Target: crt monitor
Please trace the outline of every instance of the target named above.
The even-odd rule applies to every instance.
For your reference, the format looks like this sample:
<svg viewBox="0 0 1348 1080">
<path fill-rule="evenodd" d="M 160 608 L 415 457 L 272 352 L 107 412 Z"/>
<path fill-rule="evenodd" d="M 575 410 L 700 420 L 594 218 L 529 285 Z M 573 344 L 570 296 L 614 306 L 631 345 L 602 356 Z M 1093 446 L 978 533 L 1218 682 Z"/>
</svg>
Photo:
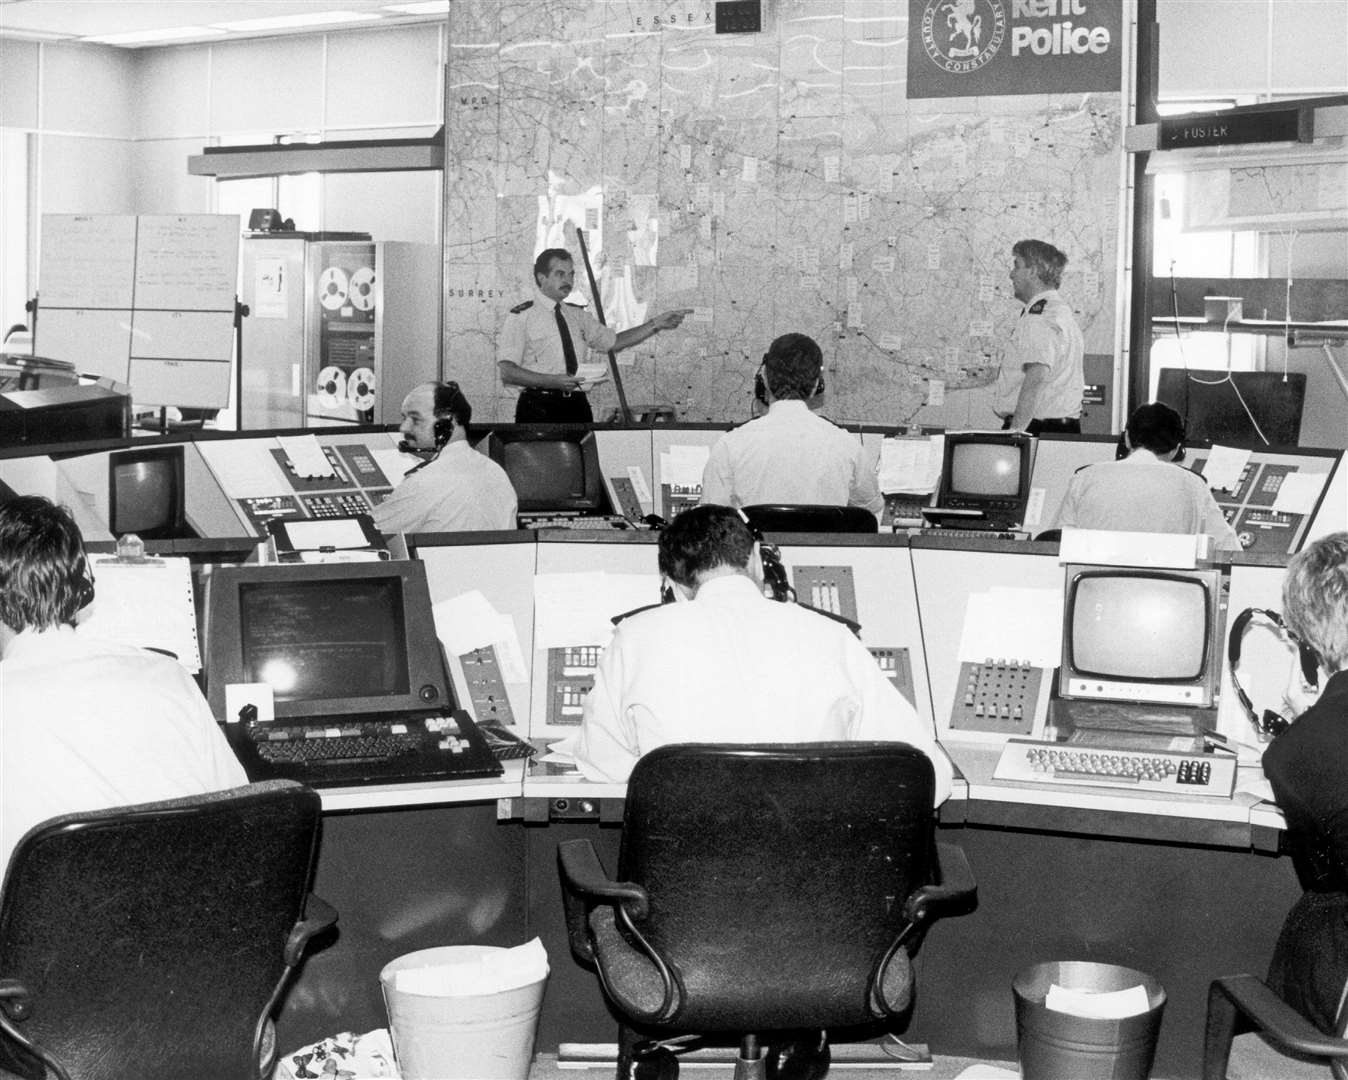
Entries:
<svg viewBox="0 0 1348 1080">
<path fill-rule="evenodd" d="M 190 538 L 195 535 L 185 520 L 184 448 L 180 445 L 147 447 L 113 452 L 108 457 L 109 505 L 109 528 L 115 537 L 134 532 L 143 539 L 169 539 Z"/>
<path fill-rule="evenodd" d="M 223 566 L 211 573 L 207 601 L 205 650 L 208 699 L 217 719 L 238 719 L 226 716 L 226 686 L 241 683 L 269 683 L 273 690 L 276 719 L 404 714 L 453 707 L 434 624 L 424 568 L 420 561 Z"/>
<path fill-rule="evenodd" d="M 986 518 L 1009 523 L 1022 521 L 1028 500 L 1033 443 L 1027 434 L 1008 432 L 959 432 L 945 434 L 941 477 L 936 507 L 980 512 Z"/>
<path fill-rule="evenodd" d="M 562 512 L 599 513 L 607 509 L 595 434 L 590 430 L 558 426 L 518 426 L 493 430 L 486 439 L 486 451 L 506 472 L 515 490 L 520 512 Z"/>
<path fill-rule="evenodd" d="M 1221 572 L 1217 569 L 1176 570 L 1067 564 L 1059 695 L 1063 698 L 1126 704 L 1212 708 L 1217 693 L 1221 667 L 1220 639 L 1224 610 Z"/>
</svg>

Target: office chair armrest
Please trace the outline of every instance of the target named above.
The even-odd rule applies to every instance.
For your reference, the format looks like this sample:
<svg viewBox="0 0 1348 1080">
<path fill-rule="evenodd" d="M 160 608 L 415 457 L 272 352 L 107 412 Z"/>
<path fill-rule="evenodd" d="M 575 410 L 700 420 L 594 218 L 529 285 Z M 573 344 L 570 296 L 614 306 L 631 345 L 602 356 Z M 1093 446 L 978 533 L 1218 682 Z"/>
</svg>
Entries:
<svg viewBox="0 0 1348 1080">
<path fill-rule="evenodd" d="M 629 917 L 635 920 L 646 919 L 649 909 L 648 894 L 642 886 L 628 882 L 617 882 L 609 878 L 589 840 L 571 840 L 558 845 L 559 864 L 564 883 L 567 889 L 588 900 L 620 903 Z"/>
<path fill-rule="evenodd" d="M 31 992 L 24 983 L 16 979 L 4 978 L 0 980 L 0 1010 L 12 1020 L 24 1020 L 31 1010 Z"/>
<path fill-rule="evenodd" d="M 292 930 L 288 938 L 284 952 L 285 963 L 293 968 L 302 957 L 308 942 L 319 933 L 335 924 L 338 918 L 338 914 L 335 908 L 315 895 L 311 893 L 307 896 L 303 917 Z"/>
<path fill-rule="evenodd" d="M 935 846 L 940 877 L 939 883 L 922 886 L 910 895 L 905 905 L 904 916 L 914 923 L 924 922 L 930 915 L 946 914 L 945 910 L 932 912 L 932 908 L 951 908 L 953 913 L 962 914 L 972 910 L 976 902 L 977 887 L 965 854 L 957 845 L 937 842 Z"/>
<path fill-rule="evenodd" d="M 1204 1079 L 1224 1080 L 1233 1037 L 1237 1032 L 1238 1016 L 1246 1016 L 1277 1045 L 1308 1055 L 1348 1058 L 1348 1040 L 1324 1034 L 1256 977 L 1247 974 L 1219 978 L 1210 984 L 1205 1038 Z"/>
</svg>

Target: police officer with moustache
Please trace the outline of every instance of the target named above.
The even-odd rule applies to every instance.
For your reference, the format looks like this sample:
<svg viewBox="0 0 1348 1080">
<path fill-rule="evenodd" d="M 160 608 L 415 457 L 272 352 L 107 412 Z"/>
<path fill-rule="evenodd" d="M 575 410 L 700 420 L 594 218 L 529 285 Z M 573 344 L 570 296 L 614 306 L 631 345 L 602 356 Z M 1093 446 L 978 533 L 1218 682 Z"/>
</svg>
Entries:
<svg viewBox="0 0 1348 1080">
<path fill-rule="evenodd" d="M 534 265 L 536 296 L 512 308 L 504 323 L 498 342 L 498 365 L 504 386 L 519 389 L 515 422 L 591 422 L 593 418 L 584 380 L 577 374 L 579 364 L 585 362 L 591 350 L 601 353 L 617 352 L 644 341 L 660 331 L 677 328 L 692 309 L 670 310 L 627 330 L 616 332 L 579 307 L 562 302 L 574 289 L 575 269 L 571 255 L 563 248 L 549 248 L 539 254 Z"/>
</svg>

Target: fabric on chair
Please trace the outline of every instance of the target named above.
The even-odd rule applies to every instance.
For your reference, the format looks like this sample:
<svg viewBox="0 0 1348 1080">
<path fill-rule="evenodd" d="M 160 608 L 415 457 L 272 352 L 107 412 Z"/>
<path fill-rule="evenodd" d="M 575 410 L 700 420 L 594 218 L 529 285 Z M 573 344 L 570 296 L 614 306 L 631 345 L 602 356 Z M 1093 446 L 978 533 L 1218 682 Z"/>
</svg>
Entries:
<svg viewBox="0 0 1348 1080">
<path fill-rule="evenodd" d="M 270 781 L 224 792 L 53 818 L 28 831 L 15 850 L 0 898 L 0 980 L 16 980 L 25 986 L 30 1013 L 6 1024 L 62 1063 L 73 1080 L 184 1080 L 189 1077 L 259 1077 L 269 1013 L 308 937 L 336 916 L 308 893 L 319 839 L 320 802 L 316 792 L 290 781 Z M 21 1068 L 32 1059 L 0 1031 L 0 1067 Z M 305 920 L 306 902 L 324 914 Z"/>
<path fill-rule="evenodd" d="M 923 933 L 929 902 L 958 899 L 972 905 L 974 890 L 961 856 L 948 893 L 938 886 L 932 803 L 933 771 L 927 756 L 903 743 L 847 743 L 783 745 L 668 745 L 640 758 L 629 780 L 617 880 L 604 882 L 588 841 L 569 841 L 558 848 L 570 905 L 583 893 L 588 910 L 588 943 L 573 943 L 580 957 L 593 956 L 606 990 L 626 1022 L 657 1030 L 723 1034 L 853 1026 L 884 1020 L 908 1008 L 913 983 L 909 956 Z"/>
</svg>

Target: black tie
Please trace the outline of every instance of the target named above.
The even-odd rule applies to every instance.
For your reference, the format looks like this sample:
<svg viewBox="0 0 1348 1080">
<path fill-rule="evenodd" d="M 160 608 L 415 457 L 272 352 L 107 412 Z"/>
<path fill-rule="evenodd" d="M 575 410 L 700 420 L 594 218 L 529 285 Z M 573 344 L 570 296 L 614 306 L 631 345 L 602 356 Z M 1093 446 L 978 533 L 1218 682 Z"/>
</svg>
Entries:
<svg viewBox="0 0 1348 1080">
<path fill-rule="evenodd" d="M 576 374 L 578 366 L 572 339 L 566 322 L 561 309 L 561 303 L 556 303 L 555 308 L 555 316 L 561 340 L 567 374 Z"/>
</svg>

